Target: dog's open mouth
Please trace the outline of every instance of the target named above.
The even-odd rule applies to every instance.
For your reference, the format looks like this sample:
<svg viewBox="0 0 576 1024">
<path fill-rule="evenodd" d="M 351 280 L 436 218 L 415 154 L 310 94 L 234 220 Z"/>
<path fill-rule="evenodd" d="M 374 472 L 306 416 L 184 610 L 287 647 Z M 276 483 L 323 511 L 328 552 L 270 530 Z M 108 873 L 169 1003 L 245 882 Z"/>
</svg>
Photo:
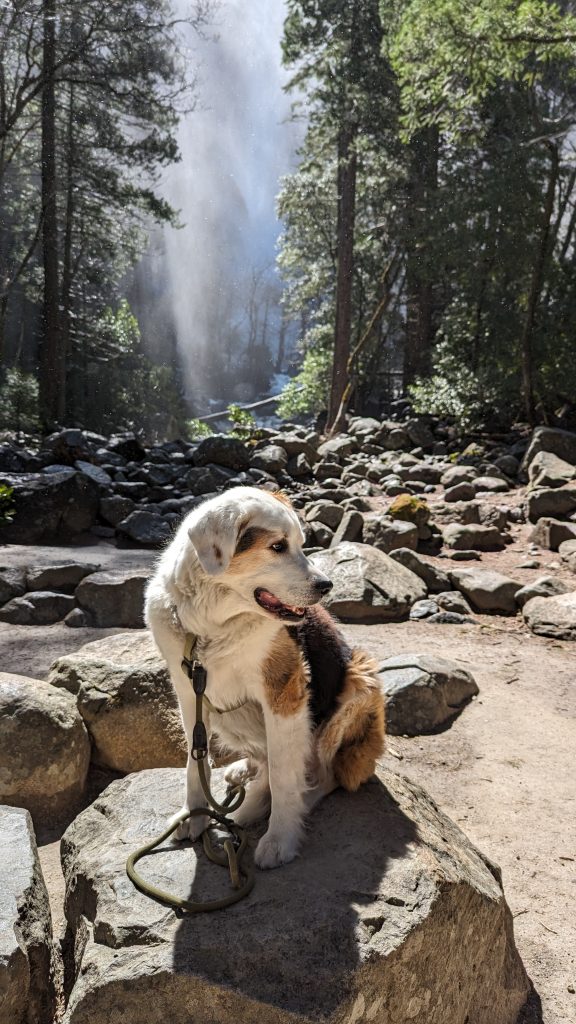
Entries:
<svg viewBox="0 0 576 1024">
<path fill-rule="evenodd" d="M 278 598 L 269 591 L 264 588 L 257 588 L 254 592 L 254 597 L 259 606 L 269 613 L 280 618 L 294 621 L 300 619 L 304 616 L 306 609 L 305 607 L 290 606 L 281 602 Z"/>
</svg>

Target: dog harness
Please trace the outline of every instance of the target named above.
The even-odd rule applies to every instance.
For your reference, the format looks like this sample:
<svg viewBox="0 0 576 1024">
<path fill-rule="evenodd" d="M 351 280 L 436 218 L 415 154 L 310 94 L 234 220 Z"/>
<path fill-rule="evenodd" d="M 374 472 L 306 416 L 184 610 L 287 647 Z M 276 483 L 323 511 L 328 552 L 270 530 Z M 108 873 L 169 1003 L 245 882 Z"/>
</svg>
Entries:
<svg viewBox="0 0 576 1024">
<path fill-rule="evenodd" d="M 145 895 L 173 908 L 178 916 L 222 909 L 237 902 L 249 894 L 254 884 L 253 866 L 243 867 L 242 862 L 248 842 L 246 832 L 229 817 L 240 807 L 245 798 L 245 787 L 239 784 L 229 789 L 221 804 L 216 800 L 210 789 L 205 762 L 208 755 L 208 738 L 203 716 L 203 706 L 220 715 L 236 710 L 246 704 L 247 699 L 230 708 L 220 709 L 214 706 L 206 696 L 207 672 L 203 665 L 193 657 L 199 637 L 186 633 L 182 668 L 192 684 L 196 700 L 196 719 L 193 732 L 190 757 L 196 762 L 200 781 L 208 805 L 182 812 L 162 834 L 130 855 L 126 863 L 126 871 L 134 886 Z M 223 898 L 209 901 L 193 901 L 176 896 L 160 889 L 144 879 L 135 869 L 136 863 L 163 843 L 188 817 L 208 816 L 209 822 L 202 834 L 204 853 L 214 863 L 228 868 L 233 891 Z M 217 843 L 215 833 L 217 828 L 228 835 Z"/>
</svg>

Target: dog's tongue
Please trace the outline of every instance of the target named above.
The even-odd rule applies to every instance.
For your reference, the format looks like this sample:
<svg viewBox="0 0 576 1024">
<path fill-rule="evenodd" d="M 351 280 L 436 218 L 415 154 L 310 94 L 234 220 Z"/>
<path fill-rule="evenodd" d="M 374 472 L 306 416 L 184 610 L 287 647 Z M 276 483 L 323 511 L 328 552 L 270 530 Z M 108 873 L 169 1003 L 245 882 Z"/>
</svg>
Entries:
<svg viewBox="0 0 576 1024">
<path fill-rule="evenodd" d="M 284 607 L 281 601 L 274 595 L 270 592 L 264 589 L 260 589 L 258 594 L 258 598 L 260 603 L 271 611 L 275 611 L 283 607 Z"/>
<path fill-rule="evenodd" d="M 273 594 L 264 588 L 258 590 L 257 595 L 258 603 L 267 610 L 273 613 L 287 611 L 299 616 L 303 615 L 304 609 L 290 606 L 283 603 Z"/>
</svg>

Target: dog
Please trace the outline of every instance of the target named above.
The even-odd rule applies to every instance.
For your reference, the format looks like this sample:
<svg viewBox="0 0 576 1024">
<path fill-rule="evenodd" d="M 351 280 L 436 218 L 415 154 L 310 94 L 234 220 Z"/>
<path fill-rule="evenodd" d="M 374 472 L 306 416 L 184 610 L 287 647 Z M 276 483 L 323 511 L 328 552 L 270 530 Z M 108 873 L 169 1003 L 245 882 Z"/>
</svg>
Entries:
<svg viewBox="0 0 576 1024">
<path fill-rule="evenodd" d="M 146 591 L 146 621 L 168 666 L 179 701 L 190 753 L 195 716 L 195 698 L 190 680 L 182 667 L 185 633 L 197 637 L 194 656 L 207 670 L 208 730 L 216 734 L 220 747 L 244 755 L 225 774 L 229 784 L 246 784 L 246 799 L 233 816 L 237 825 L 249 825 L 270 813 L 268 828 L 256 847 L 255 862 L 261 868 L 273 868 L 291 861 L 299 852 L 306 815 L 318 801 L 338 786 L 353 792 L 371 776 L 384 747 L 384 700 L 376 675 L 376 664 L 366 654 L 349 648 L 329 614 L 318 602 L 332 589 L 332 582 L 317 571 L 302 551 L 304 534 L 297 514 L 286 496 L 252 487 L 234 487 L 196 507 L 184 520 L 161 558 Z M 206 805 L 194 760 L 188 760 L 185 810 Z M 208 824 L 206 816 L 189 818 L 178 827 L 175 837 L 196 839 Z"/>
</svg>

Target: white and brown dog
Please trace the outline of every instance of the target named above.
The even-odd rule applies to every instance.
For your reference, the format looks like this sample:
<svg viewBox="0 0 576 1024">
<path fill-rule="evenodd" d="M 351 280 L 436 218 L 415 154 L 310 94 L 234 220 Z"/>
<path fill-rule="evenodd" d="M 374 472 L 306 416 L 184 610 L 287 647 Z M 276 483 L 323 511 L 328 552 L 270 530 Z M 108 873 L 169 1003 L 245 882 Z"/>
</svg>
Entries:
<svg viewBox="0 0 576 1024">
<path fill-rule="evenodd" d="M 372 659 L 349 648 L 328 613 L 317 604 L 333 585 L 313 567 L 302 551 L 303 534 L 297 514 L 284 496 L 248 487 L 235 487 L 195 508 L 183 521 L 173 541 L 164 552 L 146 593 L 146 620 L 165 659 L 179 699 L 189 748 L 195 720 L 195 701 L 191 683 L 181 666 L 185 632 L 198 636 L 195 656 L 207 669 L 209 703 L 227 713 L 210 715 L 208 727 L 217 733 L 219 745 L 246 756 L 227 771 L 228 781 L 247 783 L 246 799 L 233 818 L 242 825 L 261 819 L 271 809 L 268 829 L 257 845 L 255 861 L 262 868 L 272 868 L 295 858 L 302 837 L 304 816 L 316 802 L 339 785 L 353 791 L 370 777 L 384 745 L 384 706 Z M 195 763 L 189 757 L 185 809 L 205 805 Z M 177 832 L 178 838 L 196 838 L 208 823 L 205 817 L 186 819 Z"/>
</svg>

